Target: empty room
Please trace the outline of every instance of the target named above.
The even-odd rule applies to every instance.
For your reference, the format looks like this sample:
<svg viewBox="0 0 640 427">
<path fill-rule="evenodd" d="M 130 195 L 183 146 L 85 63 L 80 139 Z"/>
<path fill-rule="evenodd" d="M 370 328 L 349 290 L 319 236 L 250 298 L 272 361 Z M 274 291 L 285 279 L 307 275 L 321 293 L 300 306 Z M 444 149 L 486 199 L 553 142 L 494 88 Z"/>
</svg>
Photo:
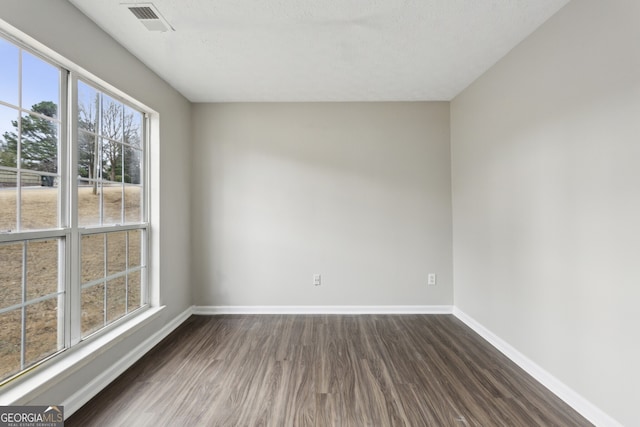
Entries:
<svg viewBox="0 0 640 427">
<path fill-rule="evenodd" d="M 640 197 L 640 2 L 633 0 L 348 0 L 340 1 L 100 0 L 1 0 L 0 5 L 0 425 L 145 426 L 639 426 L 640 342 Z"/>
</svg>

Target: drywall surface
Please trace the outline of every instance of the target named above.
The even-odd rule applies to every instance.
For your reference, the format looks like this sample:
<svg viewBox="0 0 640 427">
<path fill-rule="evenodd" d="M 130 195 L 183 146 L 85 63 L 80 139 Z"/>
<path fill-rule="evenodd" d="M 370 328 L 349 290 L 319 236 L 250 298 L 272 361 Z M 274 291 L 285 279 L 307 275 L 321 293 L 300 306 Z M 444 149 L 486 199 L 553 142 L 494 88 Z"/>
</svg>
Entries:
<svg viewBox="0 0 640 427">
<path fill-rule="evenodd" d="M 2 2 L 0 18 L 12 26 L 81 67 L 155 110 L 160 116 L 160 127 L 152 129 L 154 144 L 150 147 L 151 163 L 151 173 L 154 178 L 151 206 L 153 252 L 150 262 L 153 280 L 159 281 L 159 302 L 167 306 L 159 320 L 152 323 L 110 351 L 114 355 L 126 354 L 132 347 L 157 331 L 171 319 L 183 312 L 191 305 L 189 257 L 189 217 L 190 195 L 189 191 L 190 129 L 189 115 L 191 106 L 187 100 L 164 82 L 69 3 L 63 0 L 34 1 L 6 0 Z M 102 368 L 90 363 L 65 381 L 68 389 L 75 391 L 101 372 Z M 66 390 L 58 390 L 61 402 L 68 396 Z M 56 396 L 55 387 L 48 392 Z"/>
<path fill-rule="evenodd" d="M 640 380 L 640 341 L 638 337 L 640 289 L 640 52 L 638 48 L 640 3 L 633 1 L 613 1 L 584 0 L 572 2 L 451 102 L 451 122 L 455 305 L 623 425 L 640 425 L 638 384 Z"/>
<path fill-rule="evenodd" d="M 222 306 L 253 305 L 281 306 L 356 305 L 451 305 L 452 299 L 449 104 L 445 102 L 429 103 L 354 103 L 194 104 L 192 122 L 194 127 L 192 241 L 194 288 L 194 304 Z M 438 273 L 438 284 L 428 288 L 426 275 L 430 272 Z M 322 284 L 314 287 L 312 280 L 315 273 L 321 274 Z"/>
</svg>

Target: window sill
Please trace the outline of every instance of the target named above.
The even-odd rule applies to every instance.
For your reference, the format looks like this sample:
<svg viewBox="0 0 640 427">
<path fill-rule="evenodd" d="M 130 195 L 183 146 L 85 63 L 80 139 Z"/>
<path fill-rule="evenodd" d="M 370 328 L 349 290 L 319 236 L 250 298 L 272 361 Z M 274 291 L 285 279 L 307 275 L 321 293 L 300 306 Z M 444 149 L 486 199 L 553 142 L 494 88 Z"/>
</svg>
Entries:
<svg viewBox="0 0 640 427">
<path fill-rule="evenodd" d="M 65 379 L 132 334 L 155 319 L 164 310 L 165 306 L 148 308 L 125 322 L 99 334 L 64 351 L 23 374 L 0 388 L 0 406 L 29 404 L 36 397 Z"/>
</svg>

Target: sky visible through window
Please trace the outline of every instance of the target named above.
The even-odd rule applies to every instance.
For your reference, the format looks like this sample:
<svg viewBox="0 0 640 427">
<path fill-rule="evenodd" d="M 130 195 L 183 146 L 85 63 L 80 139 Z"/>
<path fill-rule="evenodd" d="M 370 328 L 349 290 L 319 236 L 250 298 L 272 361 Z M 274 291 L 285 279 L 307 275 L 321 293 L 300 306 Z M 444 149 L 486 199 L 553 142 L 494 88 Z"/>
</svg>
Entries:
<svg viewBox="0 0 640 427">
<path fill-rule="evenodd" d="M 59 69 L 35 56 L 0 38 L 0 100 L 14 108 L 0 104 L 0 141 L 4 142 L 3 136 L 5 132 L 15 132 L 15 128 L 12 124 L 18 117 L 18 110 L 13 109 L 19 107 L 30 110 L 34 105 L 44 101 L 50 101 L 59 106 Z M 19 87 L 20 76 L 22 80 L 22 105 L 19 105 Z M 22 63 L 22 74 L 20 70 L 20 59 Z"/>
</svg>

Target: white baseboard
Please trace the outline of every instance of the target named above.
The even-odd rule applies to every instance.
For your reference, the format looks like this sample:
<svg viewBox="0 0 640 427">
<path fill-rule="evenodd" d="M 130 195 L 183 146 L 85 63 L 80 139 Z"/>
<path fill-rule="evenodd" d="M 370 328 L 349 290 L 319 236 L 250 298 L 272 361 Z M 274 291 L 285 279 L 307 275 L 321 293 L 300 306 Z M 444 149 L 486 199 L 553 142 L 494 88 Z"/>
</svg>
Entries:
<svg viewBox="0 0 640 427">
<path fill-rule="evenodd" d="M 596 426 L 609 427 L 623 427 L 622 425 L 548 372 L 514 348 L 502 339 L 456 307 L 453 307 L 453 314 L 493 346 L 521 368 L 588 420 Z"/>
<path fill-rule="evenodd" d="M 621 424 L 542 368 L 478 322 L 456 307 L 443 305 L 441 306 L 198 306 L 190 307 L 171 321 L 160 330 L 140 344 L 125 357 L 117 361 L 107 370 L 62 402 L 65 409 L 65 417 L 69 417 L 150 350 L 192 315 L 251 314 L 453 314 L 459 319 L 539 382 L 596 426 L 623 427 Z"/>
<path fill-rule="evenodd" d="M 196 315 L 246 314 L 452 314 L 454 308 L 448 305 L 426 306 L 413 305 L 407 306 L 348 306 L 343 306 L 195 306 L 193 312 Z"/>
<path fill-rule="evenodd" d="M 193 306 L 189 308 L 174 318 L 161 329 L 141 343 L 124 357 L 116 361 L 107 370 L 103 372 L 62 402 L 64 408 L 65 418 L 69 417 L 124 372 L 186 320 L 193 314 Z"/>
</svg>

